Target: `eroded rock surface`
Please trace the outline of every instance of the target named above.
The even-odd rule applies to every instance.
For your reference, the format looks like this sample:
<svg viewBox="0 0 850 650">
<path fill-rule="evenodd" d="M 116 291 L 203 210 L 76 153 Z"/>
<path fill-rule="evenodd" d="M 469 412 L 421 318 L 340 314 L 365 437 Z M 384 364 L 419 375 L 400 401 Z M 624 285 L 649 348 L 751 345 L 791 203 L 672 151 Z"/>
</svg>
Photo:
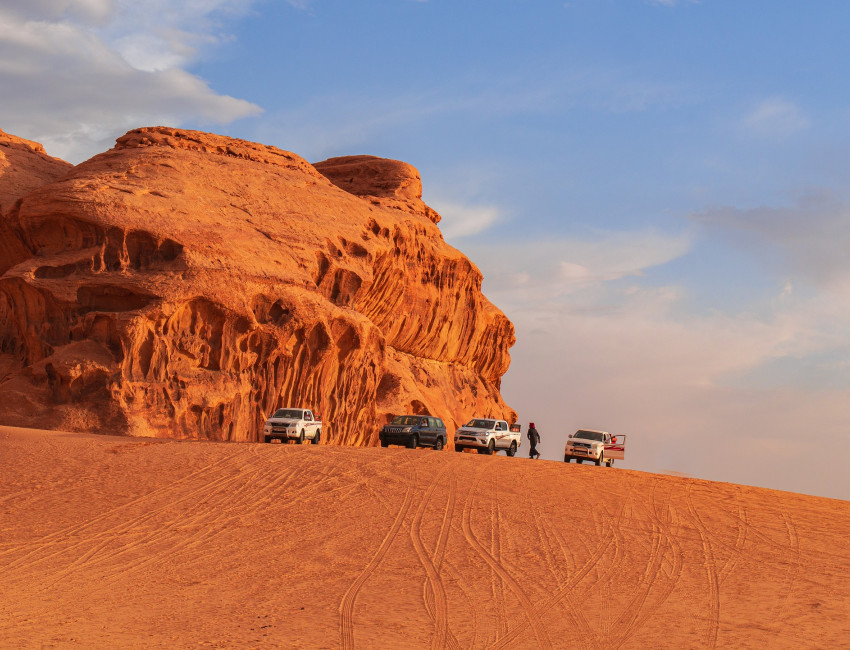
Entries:
<svg viewBox="0 0 850 650">
<path fill-rule="evenodd" d="M 72 165 L 64 161 L 47 155 L 41 144 L 11 135 L 0 130 L 0 215 L 12 208 L 17 199 L 36 188 L 56 180 L 71 170 Z"/>
<path fill-rule="evenodd" d="M 158 127 L 133 130 L 118 140 L 115 148 L 79 165 L 51 185 L 37 184 L 4 217 L 0 238 L 19 242 L 0 251 L 0 400 L 16 404 L 1 416 L 4 424 L 94 429 L 144 435 L 257 441 L 265 416 L 279 406 L 304 405 L 320 413 L 333 440 L 344 444 L 375 444 L 378 426 L 392 413 L 431 413 L 443 417 L 451 429 L 475 414 L 516 419 L 498 392 L 515 336 L 511 322 L 481 294 L 481 273 L 464 255 L 444 242 L 437 226 L 439 215 L 422 202 L 420 174 L 409 164 L 366 156 L 339 158 L 312 165 L 294 154 L 271 147 L 210 134 Z"/>
</svg>

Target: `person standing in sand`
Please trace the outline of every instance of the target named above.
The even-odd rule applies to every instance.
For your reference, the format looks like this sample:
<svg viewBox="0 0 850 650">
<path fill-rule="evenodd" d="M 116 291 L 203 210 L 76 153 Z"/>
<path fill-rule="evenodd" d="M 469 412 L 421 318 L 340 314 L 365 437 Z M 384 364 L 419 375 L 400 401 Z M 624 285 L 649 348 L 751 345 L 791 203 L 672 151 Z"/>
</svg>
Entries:
<svg viewBox="0 0 850 650">
<path fill-rule="evenodd" d="M 540 454 L 537 450 L 536 447 L 540 440 L 540 435 L 532 421 L 528 428 L 527 434 L 530 444 L 529 457 L 533 459 L 535 458 L 539 458 Z"/>
</svg>

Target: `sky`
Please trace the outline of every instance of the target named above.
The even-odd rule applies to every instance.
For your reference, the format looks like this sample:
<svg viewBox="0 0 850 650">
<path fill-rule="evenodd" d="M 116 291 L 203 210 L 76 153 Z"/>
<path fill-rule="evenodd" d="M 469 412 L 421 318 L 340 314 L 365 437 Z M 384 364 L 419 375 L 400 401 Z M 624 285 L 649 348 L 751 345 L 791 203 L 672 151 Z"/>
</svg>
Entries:
<svg viewBox="0 0 850 650">
<path fill-rule="evenodd" d="M 850 500 L 850 184 L 849 4 L 844 0 L 751 0 L 743 3 L 726 0 L 360 0 L 3 0 L 0 17 L 0 129 L 43 143 L 49 154 L 77 163 L 112 146 L 116 137 L 135 127 L 161 124 L 216 132 L 281 147 L 314 162 L 337 155 L 368 154 L 407 161 L 422 173 L 424 200 L 441 213 L 444 238 L 469 256 L 484 273 L 484 293 L 514 321 L 518 337 L 501 391 L 524 425 L 533 420 L 541 433 L 543 458 L 562 461 L 565 437 L 580 427 L 627 435 L 625 467 Z"/>
</svg>

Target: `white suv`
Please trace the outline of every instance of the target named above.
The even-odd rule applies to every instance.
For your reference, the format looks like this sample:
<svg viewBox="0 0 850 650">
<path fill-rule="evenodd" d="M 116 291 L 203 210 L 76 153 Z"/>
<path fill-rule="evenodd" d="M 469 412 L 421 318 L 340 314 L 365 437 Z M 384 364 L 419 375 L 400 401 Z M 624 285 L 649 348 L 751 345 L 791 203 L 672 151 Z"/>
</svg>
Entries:
<svg viewBox="0 0 850 650">
<path fill-rule="evenodd" d="M 292 407 L 279 409 L 266 421 L 263 431 L 265 443 L 269 443 L 276 439 L 282 442 L 293 440 L 298 444 L 304 444 L 307 440 L 314 444 L 319 444 L 322 432 L 322 423 L 318 417 L 313 415 L 312 410 Z"/>
<path fill-rule="evenodd" d="M 564 462 L 569 463 L 571 459 L 575 459 L 580 465 L 584 460 L 592 460 L 598 466 L 604 463 L 608 467 L 613 466 L 615 458 L 624 459 L 624 452 L 625 436 L 621 436 L 624 440 L 618 444 L 618 438 L 605 431 L 589 430 L 579 430 L 574 434 L 570 434 L 566 443 L 564 453 Z"/>
</svg>

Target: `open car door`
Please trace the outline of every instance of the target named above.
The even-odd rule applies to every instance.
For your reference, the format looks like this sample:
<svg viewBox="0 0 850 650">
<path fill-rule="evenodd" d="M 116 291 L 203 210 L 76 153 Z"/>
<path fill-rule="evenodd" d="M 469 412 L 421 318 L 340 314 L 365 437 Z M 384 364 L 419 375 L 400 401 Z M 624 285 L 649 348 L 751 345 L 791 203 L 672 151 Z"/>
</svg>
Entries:
<svg viewBox="0 0 850 650">
<path fill-rule="evenodd" d="M 626 439 L 626 435 L 612 435 L 612 444 L 604 444 L 604 456 L 608 459 L 617 459 L 622 460 L 624 459 Z"/>
</svg>

